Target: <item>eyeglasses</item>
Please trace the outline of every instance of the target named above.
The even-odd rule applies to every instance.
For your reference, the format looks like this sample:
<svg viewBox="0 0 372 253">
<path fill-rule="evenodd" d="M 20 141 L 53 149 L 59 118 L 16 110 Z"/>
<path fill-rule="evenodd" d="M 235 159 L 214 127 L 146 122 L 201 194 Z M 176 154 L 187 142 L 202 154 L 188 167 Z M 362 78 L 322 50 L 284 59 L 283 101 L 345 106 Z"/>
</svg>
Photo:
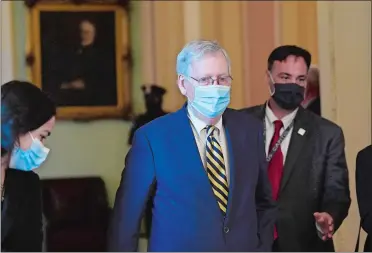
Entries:
<svg viewBox="0 0 372 253">
<path fill-rule="evenodd" d="M 211 77 L 203 77 L 199 79 L 197 79 L 193 77 L 190 76 L 190 78 L 191 78 L 199 83 L 199 85 L 211 85 L 215 82 L 219 85 L 226 85 L 226 86 L 231 84 L 233 79 L 231 76 L 221 76 L 216 78 L 218 79 L 214 79 Z"/>
</svg>

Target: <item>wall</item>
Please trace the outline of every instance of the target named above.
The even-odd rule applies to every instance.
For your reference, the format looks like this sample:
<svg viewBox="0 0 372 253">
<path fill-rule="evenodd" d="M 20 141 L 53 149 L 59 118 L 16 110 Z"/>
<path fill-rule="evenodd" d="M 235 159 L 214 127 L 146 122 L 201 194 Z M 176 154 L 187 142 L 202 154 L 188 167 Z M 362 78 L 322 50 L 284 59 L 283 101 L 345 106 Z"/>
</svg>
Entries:
<svg viewBox="0 0 372 253">
<path fill-rule="evenodd" d="M 273 48 L 281 44 L 296 44 L 307 48 L 314 54 L 314 62 L 317 63 L 317 53 L 316 2 L 276 1 L 141 1 L 141 24 L 143 38 L 142 49 L 144 53 L 142 57 L 144 78 L 150 82 L 156 82 L 167 88 L 168 92 L 165 98 L 165 108 L 170 111 L 177 110 L 184 102 L 176 84 L 176 75 L 175 70 L 176 56 L 185 44 L 194 39 L 210 39 L 219 41 L 227 50 L 232 62 L 232 75 L 234 79 L 232 89 L 232 98 L 230 106 L 236 108 L 259 104 L 266 100 L 268 96 L 267 82 L 265 76 L 267 58 Z M 301 29 L 306 29 L 306 37 Z"/>
<path fill-rule="evenodd" d="M 280 34 L 280 44 L 288 44 L 299 45 L 305 48 L 311 52 L 312 56 L 312 63 L 317 65 L 318 61 L 318 38 L 317 5 L 316 1 L 281 1 L 279 8 L 279 13 L 278 18 Z"/>
<path fill-rule="evenodd" d="M 321 93 L 326 99 L 322 99 L 322 109 L 325 116 L 343 127 L 346 144 L 346 153 L 349 170 L 352 203 L 349 211 L 349 215 L 336 235 L 336 250 L 341 251 L 354 251 L 359 223 L 359 217 L 355 189 L 355 163 L 357 152 L 371 143 L 372 132 L 371 117 L 372 113 L 371 96 L 371 2 L 354 1 L 356 2 L 338 1 L 334 2 L 318 1 L 319 57 L 319 64 L 321 71 Z"/>
<path fill-rule="evenodd" d="M 1 83 L 9 81 L 13 78 L 14 72 L 14 67 L 12 63 L 12 56 L 13 48 L 11 36 L 12 36 L 12 23 L 10 22 L 11 18 L 11 7 L 10 2 L 1 3 L 0 23 L 1 27 L 1 60 L 0 65 L 1 63 L 0 77 Z"/>
<path fill-rule="evenodd" d="M 54 130 L 46 145 L 52 149 L 47 160 L 37 171 L 42 178 L 69 177 L 95 175 L 100 176 L 104 179 L 108 192 L 111 205 L 118 186 L 122 169 L 124 164 L 124 159 L 129 148 L 127 144 L 128 132 L 132 123 L 119 120 L 102 120 L 84 123 L 80 123 L 72 121 L 58 121 Z M 3 83 L 12 79 L 28 80 L 27 68 L 25 64 L 25 57 L 28 47 L 26 26 L 28 17 L 26 9 L 22 1 L 15 1 L 11 2 L 2 2 L 2 31 L 7 32 L 12 27 L 8 25 L 13 23 L 15 34 L 8 32 L 8 36 L 5 36 L 5 42 L 2 46 L 2 63 L 1 67 L 3 75 L 1 79 Z M 134 65 L 133 73 L 132 94 L 135 102 L 133 107 L 137 112 L 142 110 L 143 106 L 140 86 L 142 82 L 141 75 L 140 36 L 138 27 L 139 15 L 138 3 L 134 2 L 132 7 L 131 18 L 132 22 L 131 29 L 131 43 L 133 47 Z M 4 32 L 2 32 L 2 39 L 3 41 Z M 14 65 L 14 71 L 11 70 Z"/>
</svg>

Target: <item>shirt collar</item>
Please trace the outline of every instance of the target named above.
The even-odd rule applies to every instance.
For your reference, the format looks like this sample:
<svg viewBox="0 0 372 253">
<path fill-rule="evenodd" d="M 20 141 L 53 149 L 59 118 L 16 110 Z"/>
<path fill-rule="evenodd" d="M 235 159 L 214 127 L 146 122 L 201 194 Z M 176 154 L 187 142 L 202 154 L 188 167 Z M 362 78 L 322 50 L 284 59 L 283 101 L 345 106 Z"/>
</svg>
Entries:
<svg viewBox="0 0 372 253">
<path fill-rule="evenodd" d="M 274 121 L 278 120 L 278 119 L 274 114 L 271 108 L 269 106 L 267 101 L 265 109 L 266 120 L 271 124 L 274 124 Z M 298 109 L 298 108 L 292 112 L 281 119 L 281 120 L 283 123 L 284 130 L 286 128 L 287 128 L 294 119 L 297 113 Z"/>
<path fill-rule="evenodd" d="M 200 135 L 202 130 L 206 128 L 207 124 L 198 118 L 197 118 L 193 112 L 193 110 L 189 107 L 191 106 L 187 106 L 187 108 L 188 116 L 191 122 L 200 137 Z M 219 133 L 222 129 L 223 124 L 222 123 L 222 117 L 220 117 L 220 118 L 216 124 L 214 126 L 218 129 Z"/>
</svg>

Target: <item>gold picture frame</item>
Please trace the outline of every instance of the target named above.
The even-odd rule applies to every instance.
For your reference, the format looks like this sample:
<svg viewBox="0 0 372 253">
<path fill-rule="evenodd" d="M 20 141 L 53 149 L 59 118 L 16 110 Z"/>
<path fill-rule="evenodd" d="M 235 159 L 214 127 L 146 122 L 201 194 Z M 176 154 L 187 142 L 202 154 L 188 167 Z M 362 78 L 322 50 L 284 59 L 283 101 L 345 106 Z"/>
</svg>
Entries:
<svg viewBox="0 0 372 253">
<path fill-rule="evenodd" d="M 28 59 L 33 83 L 51 95 L 57 101 L 57 119 L 74 119 L 81 120 L 104 118 L 126 118 L 130 112 L 130 89 L 129 84 L 131 79 L 130 74 L 129 17 L 126 9 L 119 5 L 111 4 L 83 4 L 42 2 L 34 5 L 30 10 L 30 30 L 29 35 L 31 44 Z M 46 56 L 47 52 L 53 52 L 52 49 L 45 50 L 48 39 L 53 47 L 60 42 L 57 36 L 69 29 L 67 24 L 71 24 L 71 18 L 77 21 L 80 14 L 82 20 L 86 20 L 85 16 L 97 17 L 95 26 L 91 29 L 95 32 L 94 39 L 106 32 L 105 38 L 101 40 L 104 49 L 99 49 L 101 54 L 87 53 L 80 53 L 88 47 L 83 47 L 84 32 L 82 26 L 83 21 L 79 20 L 80 38 L 79 47 L 84 48 L 73 52 L 74 56 L 69 58 L 78 60 L 69 61 L 60 59 L 66 58 L 62 50 L 54 48 L 54 52 L 58 52 L 57 56 L 50 55 Z M 75 76 L 89 76 L 89 77 L 73 80 L 82 80 L 81 82 L 71 81 L 65 82 L 62 72 L 66 73 L 76 72 L 83 73 Z M 46 27 L 52 32 L 54 28 L 52 24 L 57 24 L 54 29 L 60 29 L 53 38 L 45 38 Z M 67 71 L 73 65 L 77 65 L 77 61 L 81 65 L 86 64 L 90 67 L 74 67 L 80 71 Z M 109 17 L 116 27 L 112 28 L 104 17 Z M 66 15 L 66 28 L 63 24 L 63 15 Z M 105 42 L 111 40 L 110 45 L 114 45 L 114 50 Z M 103 21 L 99 31 L 97 23 Z M 113 34 L 107 35 L 109 29 L 113 30 Z M 51 22 L 46 22 L 47 16 Z M 59 14 L 59 18 L 52 18 Z M 115 81 L 112 77 L 115 72 Z M 79 100 L 79 96 L 84 99 Z M 110 60 L 107 55 L 111 56 Z M 104 57 L 104 61 L 100 62 Z"/>
</svg>

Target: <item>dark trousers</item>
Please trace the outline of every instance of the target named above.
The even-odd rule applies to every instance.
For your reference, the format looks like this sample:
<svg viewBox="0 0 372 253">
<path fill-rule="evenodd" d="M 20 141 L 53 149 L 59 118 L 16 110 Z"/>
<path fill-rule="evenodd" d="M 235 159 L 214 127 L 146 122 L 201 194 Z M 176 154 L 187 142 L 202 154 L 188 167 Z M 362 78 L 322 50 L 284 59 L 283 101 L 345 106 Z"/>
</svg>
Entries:
<svg viewBox="0 0 372 253">
<path fill-rule="evenodd" d="M 278 239 L 274 240 L 272 248 L 272 252 L 279 252 Z"/>
</svg>

